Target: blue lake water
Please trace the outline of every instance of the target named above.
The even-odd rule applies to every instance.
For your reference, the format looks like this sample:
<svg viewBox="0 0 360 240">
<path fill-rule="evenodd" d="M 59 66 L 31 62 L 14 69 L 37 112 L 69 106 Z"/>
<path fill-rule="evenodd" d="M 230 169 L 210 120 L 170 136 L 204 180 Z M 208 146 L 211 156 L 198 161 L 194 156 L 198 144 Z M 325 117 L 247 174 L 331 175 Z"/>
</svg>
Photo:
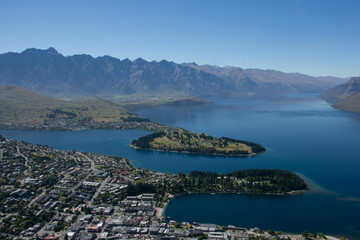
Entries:
<svg viewBox="0 0 360 240">
<path fill-rule="evenodd" d="M 305 230 L 312 233 L 323 232 L 323 233 L 349 237 L 351 239 L 359 239 L 360 233 L 359 223 L 360 203 L 356 202 L 340 200 L 333 196 L 318 194 L 308 193 L 300 196 L 280 196 L 248 194 L 197 194 L 180 196 L 170 202 L 166 210 L 166 215 L 178 221 L 182 221 L 206 223 L 216 223 L 220 225 L 234 225 L 249 228 L 257 226 L 265 230 L 271 229 L 284 231 L 292 233 L 301 233 Z"/>
<path fill-rule="evenodd" d="M 157 152 L 132 149 L 129 145 L 130 141 L 149 132 L 138 130 L 92 130 L 67 132 L 21 131 L 12 131 L 0 130 L 0 134 L 14 139 L 52 146 L 59 149 L 69 150 L 73 149 L 128 157 L 135 166 L 175 173 L 196 170 L 228 172 L 238 169 L 255 168 L 271 168 L 288 169 L 299 173 L 320 185 L 316 191 L 299 196 L 281 197 L 277 196 L 220 194 L 214 195 L 202 194 L 178 197 L 169 204 L 165 214 L 178 221 L 189 221 L 208 222 L 224 225 L 232 224 L 247 227 L 257 226 L 262 228 L 296 232 L 308 231 L 347 235 L 360 238 L 360 182 L 359 178 L 360 164 L 360 116 L 334 109 L 328 104 L 312 95 L 304 95 L 265 100 L 249 100 L 237 99 L 215 100 L 213 104 L 188 107 L 159 107 L 136 111 L 140 116 L 173 126 L 182 127 L 192 131 L 208 133 L 218 137 L 224 136 L 257 142 L 265 146 L 269 151 L 258 156 L 245 158 Z"/>
</svg>

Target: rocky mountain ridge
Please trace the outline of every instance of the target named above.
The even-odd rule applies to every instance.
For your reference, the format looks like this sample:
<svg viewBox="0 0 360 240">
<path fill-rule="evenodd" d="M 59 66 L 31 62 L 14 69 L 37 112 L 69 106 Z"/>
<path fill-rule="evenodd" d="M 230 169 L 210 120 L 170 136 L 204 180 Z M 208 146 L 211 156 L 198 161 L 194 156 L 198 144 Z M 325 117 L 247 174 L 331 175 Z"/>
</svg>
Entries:
<svg viewBox="0 0 360 240">
<path fill-rule="evenodd" d="M 113 97 L 128 95 L 145 95 L 152 96 L 156 95 L 177 96 L 236 96 L 240 94 L 286 94 L 306 92 L 322 92 L 345 81 L 345 79 L 330 77 L 313 77 L 296 73 L 286 73 L 270 70 L 244 69 L 233 67 L 199 66 L 195 64 L 179 64 L 163 60 L 159 62 L 155 61 L 149 62 L 140 58 L 133 61 L 126 59 L 122 60 L 108 56 L 94 58 L 89 55 L 83 55 L 64 56 L 52 48 L 41 50 L 32 48 L 19 53 L 8 53 L 0 54 L 0 85 L 14 85 L 23 87 L 46 95 L 63 98 L 69 97 L 88 96 Z"/>
</svg>

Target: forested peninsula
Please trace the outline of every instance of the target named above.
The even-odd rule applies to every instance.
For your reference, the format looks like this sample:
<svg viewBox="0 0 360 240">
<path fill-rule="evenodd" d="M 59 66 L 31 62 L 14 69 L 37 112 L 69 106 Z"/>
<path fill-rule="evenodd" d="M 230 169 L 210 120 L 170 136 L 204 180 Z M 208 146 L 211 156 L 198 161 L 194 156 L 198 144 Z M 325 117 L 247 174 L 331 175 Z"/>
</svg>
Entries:
<svg viewBox="0 0 360 240">
<path fill-rule="evenodd" d="M 289 193 L 295 191 L 307 190 L 307 186 L 303 179 L 294 173 L 286 170 L 270 169 L 247 169 L 245 170 L 238 170 L 231 173 L 222 174 L 211 172 L 192 171 L 188 176 L 180 174 L 179 173 L 181 181 L 179 183 L 184 189 L 179 190 L 187 190 L 193 192 L 234 192 L 241 193 L 239 192 L 260 193 L 282 193 L 280 194 Z"/>
<path fill-rule="evenodd" d="M 195 193 L 248 193 L 271 194 L 290 194 L 301 193 L 308 189 L 308 187 L 304 180 L 294 173 L 288 170 L 268 169 L 247 169 L 245 170 L 237 170 L 231 173 L 221 174 L 213 172 L 193 171 L 189 174 L 179 173 L 177 176 L 177 180 L 171 184 L 157 184 L 153 185 L 141 182 L 135 185 L 131 185 L 127 190 L 129 195 L 136 195 L 145 192 L 155 192 L 159 199 L 165 199 L 168 193 L 176 195 L 180 194 Z"/>
<path fill-rule="evenodd" d="M 262 146 L 258 144 L 242 140 L 238 140 L 225 137 L 218 138 L 202 133 L 196 133 L 181 129 L 175 130 L 167 130 L 153 133 L 132 141 L 131 146 L 135 148 L 150 150 L 154 150 L 170 152 L 180 152 L 187 153 L 208 154 L 221 155 L 244 156 L 259 154 L 267 150 Z"/>
</svg>

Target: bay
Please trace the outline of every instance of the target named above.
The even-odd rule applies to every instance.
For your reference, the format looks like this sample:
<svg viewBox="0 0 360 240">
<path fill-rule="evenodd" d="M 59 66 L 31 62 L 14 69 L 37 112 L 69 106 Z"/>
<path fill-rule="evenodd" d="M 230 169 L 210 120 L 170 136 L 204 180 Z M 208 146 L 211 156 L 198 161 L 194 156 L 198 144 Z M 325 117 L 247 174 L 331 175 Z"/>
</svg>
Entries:
<svg viewBox="0 0 360 240">
<path fill-rule="evenodd" d="M 185 195 L 178 197 L 171 201 L 166 210 L 166 215 L 180 222 L 186 222 L 215 223 L 226 226 L 233 225 L 248 228 L 259 227 L 265 230 L 279 230 L 284 232 L 301 234 L 304 231 L 315 233 L 322 232 L 334 236 L 342 236 L 351 239 L 360 239 L 359 216 L 360 208 L 360 204 L 357 202 L 342 200 L 330 195 L 308 193 L 300 196 L 281 196 L 249 194 L 199 194 Z"/>
<path fill-rule="evenodd" d="M 178 197 L 171 201 L 165 213 L 177 221 L 188 221 L 209 222 L 221 225 L 232 224 L 247 227 L 257 226 L 266 229 L 273 229 L 292 232 L 312 231 L 351 236 L 351 238 L 360 238 L 360 202 L 360 183 L 358 179 L 360 167 L 360 115 L 345 112 L 334 109 L 328 104 L 314 95 L 300 95 L 269 99 L 214 99 L 212 104 L 185 107 L 161 107 L 139 110 L 137 114 L 155 121 L 197 132 L 205 132 L 217 137 L 225 136 L 257 142 L 265 146 L 268 151 L 258 156 L 241 158 L 237 157 L 209 156 L 138 150 L 132 149 L 129 144 L 132 140 L 149 133 L 141 130 L 91 130 L 66 132 L 60 131 L 38 131 L 0 130 L 0 134 L 18 140 L 39 144 L 45 144 L 60 149 L 68 150 L 72 149 L 128 157 L 135 166 L 175 173 L 195 170 L 229 172 L 239 169 L 256 168 L 271 168 L 286 169 L 297 172 L 317 185 L 315 190 L 300 196 L 284 196 L 218 194 L 214 195 L 204 194 L 189 195 Z"/>
<path fill-rule="evenodd" d="M 310 95 L 306 98 L 297 96 L 268 100 L 250 100 L 236 99 L 214 100 L 214 104 L 180 108 L 168 107 L 161 107 L 139 111 L 139 115 L 173 126 L 178 126 L 192 131 L 208 133 L 217 137 L 224 136 L 256 142 L 261 144 L 267 148 L 267 152 L 258 156 L 245 158 L 190 156 L 180 155 L 183 159 L 175 164 L 164 162 L 173 171 L 182 171 L 199 170 L 223 172 L 228 172 L 236 169 L 257 168 L 276 168 L 292 170 L 307 176 L 326 189 L 336 192 L 360 198 L 360 181 L 356 181 L 360 168 L 360 115 L 354 114 L 334 109 L 329 104 L 318 98 Z M 149 166 L 147 162 L 142 165 Z"/>
</svg>

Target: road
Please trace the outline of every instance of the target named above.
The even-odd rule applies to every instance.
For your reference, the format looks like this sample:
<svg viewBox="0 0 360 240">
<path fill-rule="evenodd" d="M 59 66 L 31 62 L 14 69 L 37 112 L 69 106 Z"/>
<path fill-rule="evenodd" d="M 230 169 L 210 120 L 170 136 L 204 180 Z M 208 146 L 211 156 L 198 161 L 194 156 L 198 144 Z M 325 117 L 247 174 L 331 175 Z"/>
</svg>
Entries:
<svg viewBox="0 0 360 240">
<path fill-rule="evenodd" d="M 25 183 L 25 179 L 27 175 L 27 173 L 31 170 L 31 166 L 29 166 L 28 162 L 28 158 L 20 152 L 18 144 L 16 147 L 17 151 L 18 154 L 25 159 L 25 167 L 27 168 L 24 172 L 24 177 L 21 182 L 22 185 L 26 184 Z"/>
<path fill-rule="evenodd" d="M 130 169 L 132 169 L 132 168 L 128 163 L 126 159 L 123 159 L 125 165 Z"/>
<path fill-rule="evenodd" d="M 119 174 L 123 179 L 133 184 L 135 183 L 135 180 L 127 177 L 121 174 Z M 130 166 L 126 160 L 127 159 L 123 159 L 124 163 L 130 171 L 131 168 L 132 170 L 132 166 Z"/>
<path fill-rule="evenodd" d="M 82 153 L 80 152 L 76 152 L 77 155 L 79 155 L 83 157 L 91 163 L 91 170 L 93 170 L 89 172 L 89 174 L 83 179 L 87 179 L 92 173 L 94 169 L 95 171 L 95 165 L 94 161 Z M 71 188 L 71 191 L 74 193 L 81 185 L 83 181 L 82 180 L 78 182 L 78 184 Z"/>
<path fill-rule="evenodd" d="M 30 168 L 31 170 L 31 168 L 28 164 L 28 158 L 20 152 L 19 147 L 20 146 L 16 146 L 17 152 L 19 155 L 25 159 L 25 167 Z"/>
<path fill-rule="evenodd" d="M 91 170 L 95 170 L 95 165 L 94 161 L 82 153 L 80 152 L 76 152 L 76 154 L 81 156 L 88 160 L 91 164 Z"/>
<path fill-rule="evenodd" d="M 108 180 L 109 181 L 111 177 L 110 176 L 106 178 L 101 184 L 98 188 L 97 190 L 90 201 L 88 202 L 87 206 L 89 207 L 93 207 L 93 202 L 98 196 L 104 187 L 107 182 L 108 184 Z"/>
<path fill-rule="evenodd" d="M 33 204 L 40 198 L 46 194 L 46 190 L 43 190 L 43 192 L 29 202 L 28 207 L 31 207 L 32 203 Z"/>
</svg>

